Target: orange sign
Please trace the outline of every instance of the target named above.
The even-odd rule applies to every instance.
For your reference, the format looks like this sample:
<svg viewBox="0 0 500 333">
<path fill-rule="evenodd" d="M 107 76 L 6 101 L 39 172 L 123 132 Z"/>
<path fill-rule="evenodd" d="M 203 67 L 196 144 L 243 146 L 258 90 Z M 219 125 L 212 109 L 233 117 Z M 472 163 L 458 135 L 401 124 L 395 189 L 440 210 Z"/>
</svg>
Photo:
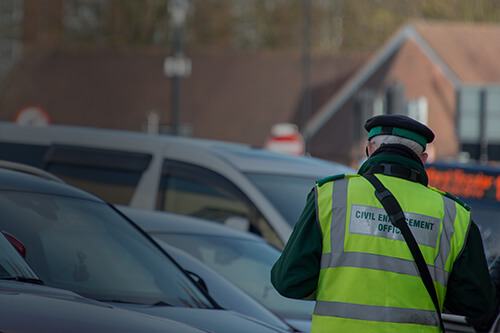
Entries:
<svg viewBox="0 0 500 333">
<path fill-rule="evenodd" d="M 435 167 L 430 167 L 426 169 L 429 180 L 429 185 L 438 189 L 446 191 L 458 197 L 464 198 L 485 199 L 500 201 L 500 171 L 498 175 L 492 174 L 486 174 L 482 172 L 467 172 L 464 170 L 451 168 L 443 169 L 439 169 Z"/>
</svg>

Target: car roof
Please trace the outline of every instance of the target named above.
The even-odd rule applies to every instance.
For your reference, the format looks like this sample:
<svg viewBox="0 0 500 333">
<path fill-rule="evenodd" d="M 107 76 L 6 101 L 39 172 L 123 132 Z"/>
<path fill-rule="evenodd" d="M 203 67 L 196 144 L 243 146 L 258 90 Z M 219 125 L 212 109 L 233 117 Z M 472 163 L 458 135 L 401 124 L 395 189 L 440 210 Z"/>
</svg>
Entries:
<svg viewBox="0 0 500 333">
<path fill-rule="evenodd" d="M 269 151 L 264 149 L 248 147 L 222 146 L 213 146 L 218 150 L 213 152 L 218 154 L 243 172 L 254 173 L 271 173 L 287 175 L 312 176 L 324 175 L 325 176 L 343 173 L 352 173 L 355 171 L 347 166 L 337 163 L 327 161 L 312 157 L 304 156 L 297 156 L 288 154 Z"/>
<path fill-rule="evenodd" d="M 88 200 L 100 201 L 105 202 L 93 194 L 92 194 L 60 181 L 48 179 L 48 178 L 29 173 L 22 171 L 17 171 L 11 168 L 2 168 L 0 165 L 0 190 L 9 191 L 39 193 L 43 193 L 78 198 Z"/>
<path fill-rule="evenodd" d="M 242 143 L 200 138 L 165 135 L 152 135 L 142 132 L 126 130 L 110 129 L 65 125 L 51 125 L 43 127 L 37 126 L 21 126 L 11 122 L 0 122 L 0 137 L 4 141 L 9 141 L 11 136 L 18 136 L 16 142 L 32 142 L 34 138 L 50 139 L 53 144 L 78 144 L 84 142 L 88 145 L 103 148 L 111 146 L 117 149 L 139 150 L 151 153 L 161 151 L 165 146 L 177 147 L 178 151 L 200 151 L 209 152 L 244 172 L 259 173 L 259 172 L 309 176 L 315 177 L 343 173 L 353 173 L 353 169 L 345 165 L 307 156 L 296 156 L 272 151 Z"/>
<path fill-rule="evenodd" d="M 239 230 L 213 221 L 191 216 L 181 215 L 163 211 L 157 211 L 121 205 L 114 206 L 128 217 L 142 229 L 149 233 L 172 233 L 195 234 L 220 236 L 267 243 L 266 241 L 257 235 Z"/>
</svg>

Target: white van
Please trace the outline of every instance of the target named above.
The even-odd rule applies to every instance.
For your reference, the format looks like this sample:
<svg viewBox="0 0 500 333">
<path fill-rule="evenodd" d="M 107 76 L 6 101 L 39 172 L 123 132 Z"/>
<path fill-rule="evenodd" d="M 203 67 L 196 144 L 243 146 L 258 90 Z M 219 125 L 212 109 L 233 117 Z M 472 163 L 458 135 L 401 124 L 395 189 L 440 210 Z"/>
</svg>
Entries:
<svg viewBox="0 0 500 333">
<path fill-rule="evenodd" d="M 0 122 L 0 159 L 30 164 L 47 170 L 69 183 L 93 193 L 112 203 L 128 205 L 135 207 L 166 211 L 205 218 L 252 231 L 261 235 L 274 245 L 282 249 L 304 205 L 308 193 L 314 185 L 314 180 L 335 174 L 355 172 L 347 166 L 309 157 L 300 157 L 273 152 L 241 144 L 181 137 L 148 134 L 139 132 L 57 125 L 43 127 L 18 125 L 8 122 Z"/>
</svg>

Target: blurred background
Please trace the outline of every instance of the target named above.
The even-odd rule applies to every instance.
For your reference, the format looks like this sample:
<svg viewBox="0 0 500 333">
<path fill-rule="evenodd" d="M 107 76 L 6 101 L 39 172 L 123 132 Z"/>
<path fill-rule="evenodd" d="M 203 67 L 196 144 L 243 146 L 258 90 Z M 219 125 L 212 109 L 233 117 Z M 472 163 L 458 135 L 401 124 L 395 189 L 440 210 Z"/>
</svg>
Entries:
<svg viewBox="0 0 500 333">
<path fill-rule="evenodd" d="M 432 160 L 469 159 L 492 162 L 500 160 L 500 135 L 494 130 L 500 123 L 499 97 L 500 64 L 497 60 L 500 49 L 500 2 L 493 0 L 405 0 L 144 0 L 0 0 L 0 120 L 36 125 L 63 124 L 145 131 L 155 134 L 170 134 L 241 142 L 260 147 L 276 134 L 277 124 L 287 124 L 285 131 L 297 131 L 304 144 L 299 153 L 356 166 L 363 157 L 364 121 L 372 115 L 383 113 L 404 113 L 428 124 L 437 132 L 437 139 L 430 149 Z"/>
<path fill-rule="evenodd" d="M 114 203 L 201 217 L 257 233 L 279 249 L 283 248 L 314 180 L 333 174 L 354 172 L 365 159 L 366 133 L 363 126 L 367 119 L 378 114 L 405 114 L 426 124 L 436 132 L 436 139 L 427 148 L 430 156 L 427 168 L 430 185 L 456 194 L 473 207 L 472 214 L 480 229 L 489 263 L 499 256 L 497 219 L 500 197 L 500 0 L 48 0 L 0 0 L 0 122 L 52 127 L 52 137 L 36 136 L 38 128 L 1 125 L 0 140 L 2 158 L 32 163 Z M 152 136 L 169 135 L 237 142 L 295 155 L 313 156 L 336 164 L 310 158 L 294 159 L 251 149 L 180 145 L 171 142 L 156 151 L 148 137 L 123 155 L 123 146 L 131 142 L 114 138 L 110 130 L 100 136 L 71 128 L 71 135 L 58 134 L 55 124 L 146 132 Z M 262 254 L 250 246 L 248 254 L 241 252 L 242 264 L 235 260 L 242 250 L 241 239 L 235 249 L 216 243 L 228 265 L 219 272 L 244 272 L 235 265 L 250 267 L 264 279 L 279 253 Z M 281 315 L 297 326 L 306 315 L 305 332 L 310 326 L 311 303 L 305 301 L 307 309 L 299 308 L 298 317 Z M 274 289 L 257 278 L 234 278 L 235 282 L 258 281 L 257 296 Z M 265 303 L 266 307 L 287 311 L 281 303 Z M 153 168 L 142 157 L 150 157 L 156 155 Z M 143 169 L 136 169 L 138 159 Z M 191 249 L 195 246 L 181 239 Z"/>
</svg>

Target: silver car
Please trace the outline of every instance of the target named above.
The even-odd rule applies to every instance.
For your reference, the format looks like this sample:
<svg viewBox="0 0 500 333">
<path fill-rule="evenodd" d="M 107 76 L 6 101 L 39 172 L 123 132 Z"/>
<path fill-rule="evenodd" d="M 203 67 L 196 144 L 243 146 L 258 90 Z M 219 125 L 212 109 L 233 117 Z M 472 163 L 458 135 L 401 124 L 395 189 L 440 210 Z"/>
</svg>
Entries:
<svg viewBox="0 0 500 333">
<path fill-rule="evenodd" d="M 161 210 L 213 220 L 257 233 L 279 248 L 283 248 L 301 211 L 308 193 L 314 184 L 314 180 L 336 174 L 353 173 L 353 169 L 343 165 L 305 156 L 294 156 L 265 150 L 242 144 L 191 138 L 157 135 L 128 131 L 57 125 L 43 127 L 23 126 L 3 121 L 0 125 L 0 158 L 34 165 L 49 171 L 70 183 L 98 195 L 109 202 L 141 208 Z"/>
<path fill-rule="evenodd" d="M 312 314 L 314 307 L 314 302 L 286 298 L 277 293 L 270 281 L 270 269 L 282 252 L 268 243 L 260 237 L 209 221 L 170 213 L 140 209 L 124 206 L 116 206 L 119 210 L 129 217 L 160 244 L 165 247 L 174 246 L 192 255 L 242 289 L 273 312 L 277 314 L 294 327 L 304 332 L 309 332 L 311 328 Z"/>
</svg>

